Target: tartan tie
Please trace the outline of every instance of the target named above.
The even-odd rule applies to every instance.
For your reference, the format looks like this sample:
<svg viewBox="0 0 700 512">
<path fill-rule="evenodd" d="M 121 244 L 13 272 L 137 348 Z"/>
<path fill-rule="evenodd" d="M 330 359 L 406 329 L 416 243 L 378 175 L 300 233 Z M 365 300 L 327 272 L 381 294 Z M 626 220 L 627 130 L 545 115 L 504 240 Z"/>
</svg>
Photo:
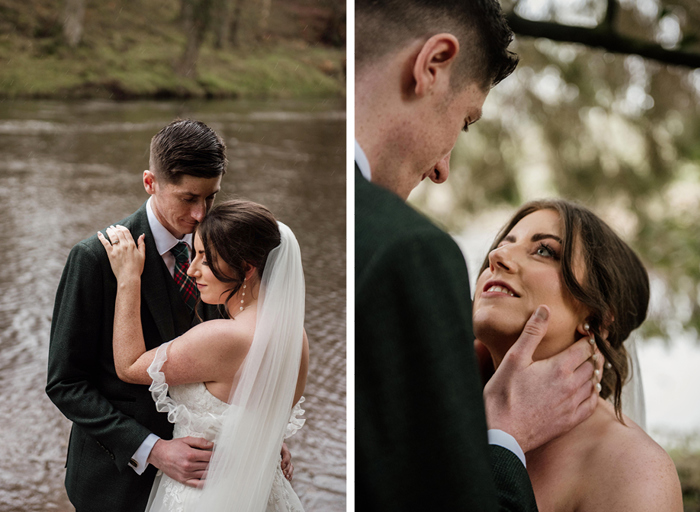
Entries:
<svg viewBox="0 0 700 512">
<path fill-rule="evenodd" d="M 176 246 L 171 249 L 171 253 L 175 256 L 175 264 L 173 278 L 179 290 L 183 300 L 193 312 L 198 298 L 198 291 L 194 280 L 187 275 L 187 271 L 189 267 L 189 252 L 186 242 L 179 242 Z"/>
</svg>

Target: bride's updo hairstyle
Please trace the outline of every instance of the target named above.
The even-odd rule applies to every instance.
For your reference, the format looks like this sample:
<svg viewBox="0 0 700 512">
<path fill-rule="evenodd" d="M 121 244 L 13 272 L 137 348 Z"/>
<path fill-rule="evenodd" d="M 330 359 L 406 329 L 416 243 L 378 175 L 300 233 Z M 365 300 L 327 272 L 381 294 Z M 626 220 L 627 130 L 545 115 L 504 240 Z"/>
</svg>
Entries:
<svg viewBox="0 0 700 512">
<path fill-rule="evenodd" d="M 272 213 L 264 206 L 250 201 L 240 200 L 229 200 L 221 203 L 213 207 L 196 229 L 196 233 L 201 237 L 207 261 L 215 277 L 223 283 L 229 284 L 227 301 L 237 293 L 243 284 L 248 265 L 255 267 L 259 278 L 262 278 L 268 254 L 281 243 L 281 237 L 277 222 Z M 229 266 L 225 272 L 222 267 L 222 262 Z"/>
<path fill-rule="evenodd" d="M 632 331 L 641 325 L 646 316 L 649 299 L 649 281 L 647 272 L 636 254 L 606 223 L 585 207 L 565 200 L 549 199 L 530 202 L 522 206 L 497 236 L 489 251 L 493 251 L 521 219 L 534 212 L 545 209 L 556 211 L 559 215 L 562 227 L 563 243 L 561 254 L 561 269 L 565 286 L 573 298 L 589 309 L 590 314 L 587 320 L 598 347 L 611 368 L 604 368 L 600 396 L 605 399 L 612 395 L 617 418 L 622 422 L 621 403 L 621 392 L 623 384 L 628 380 L 629 368 L 628 355 L 623 343 Z M 576 276 L 577 250 L 584 268 L 584 274 L 579 282 Z M 488 255 L 479 273 L 480 275 L 489 265 Z M 607 329 L 607 340 L 603 337 Z"/>
</svg>

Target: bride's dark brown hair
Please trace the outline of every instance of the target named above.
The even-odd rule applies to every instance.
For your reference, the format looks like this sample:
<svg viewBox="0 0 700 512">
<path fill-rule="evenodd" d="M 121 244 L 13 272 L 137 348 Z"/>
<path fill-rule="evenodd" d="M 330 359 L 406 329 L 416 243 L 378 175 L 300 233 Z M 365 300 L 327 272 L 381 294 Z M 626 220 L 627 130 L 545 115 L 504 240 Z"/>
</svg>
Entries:
<svg viewBox="0 0 700 512">
<path fill-rule="evenodd" d="M 268 254 L 281 243 L 281 237 L 275 216 L 264 206 L 247 200 L 229 200 L 214 206 L 197 228 L 196 232 L 201 238 L 207 262 L 216 278 L 223 283 L 229 284 L 226 302 L 237 293 L 243 284 L 248 265 L 256 267 L 258 276 L 262 277 Z M 229 272 L 222 271 L 222 262 L 228 266 Z"/>
<path fill-rule="evenodd" d="M 497 236 L 489 251 L 494 250 L 519 221 L 531 213 L 545 209 L 556 211 L 559 215 L 562 229 L 561 271 L 566 288 L 573 298 L 588 308 L 590 314 L 587 320 L 598 347 L 611 368 L 603 370 L 601 397 L 606 399 L 612 395 L 617 418 L 622 422 L 621 405 L 621 390 L 629 375 L 628 355 L 623 343 L 632 331 L 641 325 L 646 317 L 649 300 L 649 279 L 645 268 L 635 253 L 606 223 L 585 207 L 569 201 L 558 199 L 547 199 L 527 203 L 518 210 Z M 579 247 L 585 271 L 581 282 L 577 279 L 574 266 L 575 252 Z M 487 255 L 479 275 L 490 265 Z M 607 329 L 607 339 L 603 336 Z"/>
</svg>

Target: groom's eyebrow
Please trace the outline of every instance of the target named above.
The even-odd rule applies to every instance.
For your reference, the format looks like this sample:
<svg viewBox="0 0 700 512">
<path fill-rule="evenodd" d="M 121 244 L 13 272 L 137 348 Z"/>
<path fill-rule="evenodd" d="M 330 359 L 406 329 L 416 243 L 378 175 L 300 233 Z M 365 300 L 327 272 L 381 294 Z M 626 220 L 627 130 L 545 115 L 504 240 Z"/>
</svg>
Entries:
<svg viewBox="0 0 700 512">
<path fill-rule="evenodd" d="M 186 196 L 196 197 L 200 197 L 202 195 L 192 192 L 188 191 L 184 191 L 182 194 Z M 206 197 L 210 197 L 216 195 L 220 190 L 220 188 L 211 193 Z"/>
</svg>

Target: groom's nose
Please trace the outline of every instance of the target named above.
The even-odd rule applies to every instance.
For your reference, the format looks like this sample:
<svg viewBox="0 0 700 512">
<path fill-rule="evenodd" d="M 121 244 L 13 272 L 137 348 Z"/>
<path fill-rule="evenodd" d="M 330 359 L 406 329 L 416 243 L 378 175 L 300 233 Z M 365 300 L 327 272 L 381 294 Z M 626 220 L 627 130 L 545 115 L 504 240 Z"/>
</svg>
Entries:
<svg viewBox="0 0 700 512">
<path fill-rule="evenodd" d="M 207 212 L 206 203 L 202 202 L 201 204 L 196 204 L 191 211 L 191 217 L 198 222 L 202 223 L 201 222 L 204 218 Z"/>
<path fill-rule="evenodd" d="M 446 181 L 449 175 L 449 171 L 451 152 L 438 162 L 433 170 L 429 176 L 431 180 L 435 183 L 442 183 Z"/>
</svg>

